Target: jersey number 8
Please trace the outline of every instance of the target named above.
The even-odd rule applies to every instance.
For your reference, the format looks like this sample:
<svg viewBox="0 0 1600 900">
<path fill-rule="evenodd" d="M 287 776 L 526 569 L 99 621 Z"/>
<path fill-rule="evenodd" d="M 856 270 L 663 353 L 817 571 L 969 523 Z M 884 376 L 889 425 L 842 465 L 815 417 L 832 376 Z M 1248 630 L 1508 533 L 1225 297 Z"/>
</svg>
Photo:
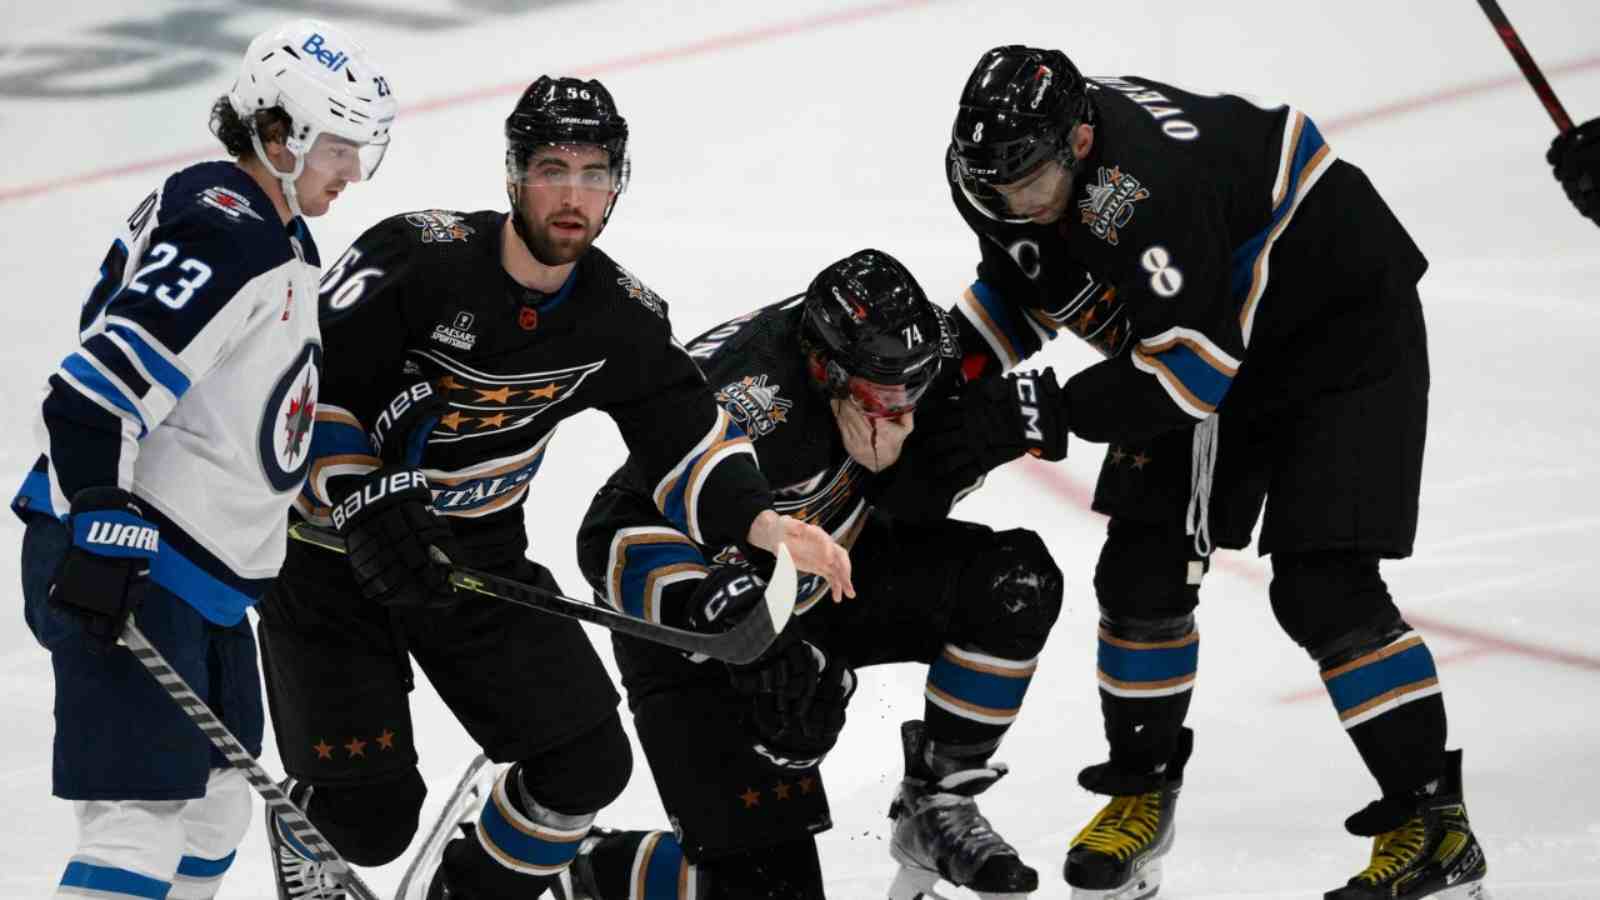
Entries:
<svg viewBox="0 0 1600 900">
<path fill-rule="evenodd" d="M 191 299 L 195 291 L 208 282 L 212 275 L 211 267 L 198 259 L 186 258 L 177 267 L 181 274 L 170 284 L 157 284 L 152 295 L 161 303 L 175 310 L 180 309 Z M 127 289 L 141 294 L 150 293 L 150 285 L 144 280 L 172 264 L 179 254 L 178 248 L 169 243 L 164 242 L 151 246 L 146 256 L 147 262 L 134 276 L 127 285 Z"/>
</svg>

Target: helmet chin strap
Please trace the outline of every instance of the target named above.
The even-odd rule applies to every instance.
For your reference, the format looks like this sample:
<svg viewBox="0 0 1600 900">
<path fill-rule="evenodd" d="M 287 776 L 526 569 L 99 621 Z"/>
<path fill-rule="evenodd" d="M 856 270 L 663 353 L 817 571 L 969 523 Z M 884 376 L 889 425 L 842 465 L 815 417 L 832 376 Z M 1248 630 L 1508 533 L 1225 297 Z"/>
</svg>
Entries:
<svg viewBox="0 0 1600 900">
<path fill-rule="evenodd" d="M 292 218 L 303 216 L 298 200 L 295 182 L 304 171 L 305 157 L 291 149 L 289 151 L 296 162 L 291 172 L 285 173 L 277 169 L 268 155 L 257 133 L 252 128 L 251 141 L 257 156 L 271 173 L 278 179 Z M 288 141 L 284 146 L 288 147 Z"/>
</svg>

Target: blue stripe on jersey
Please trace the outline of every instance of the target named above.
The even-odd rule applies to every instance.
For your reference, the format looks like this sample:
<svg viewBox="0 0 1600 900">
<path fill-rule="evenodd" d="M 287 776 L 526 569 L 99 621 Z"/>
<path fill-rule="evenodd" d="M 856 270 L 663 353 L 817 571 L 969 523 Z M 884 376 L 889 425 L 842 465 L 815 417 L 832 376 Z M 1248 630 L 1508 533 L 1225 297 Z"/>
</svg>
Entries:
<svg viewBox="0 0 1600 900">
<path fill-rule="evenodd" d="M 465 480 L 446 486 L 435 483 L 434 509 L 439 512 L 456 514 L 483 507 L 500 499 L 531 481 L 542 465 L 545 450 L 541 449 L 528 463 L 516 469 L 504 473 Z M 427 432 L 419 429 L 418 433 L 425 437 Z"/>
<path fill-rule="evenodd" d="M 61 369 L 76 379 L 78 383 L 129 414 L 139 425 L 140 430 L 139 437 L 143 438 L 148 432 L 148 428 L 133 401 L 114 385 L 79 353 L 75 352 L 62 361 Z"/>
<path fill-rule="evenodd" d="M 1102 638 L 1098 644 L 1098 669 L 1105 675 L 1120 682 L 1141 683 L 1166 681 L 1195 674 L 1198 667 L 1198 640 L 1181 647 L 1132 649 L 1117 646 Z"/>
<path fill-rule="evenodd" d="M 1161 361 L 1179 382 L 1197 398 L 1214 409 L 1221 403 L 1231 386 L 1232 377 L 1216 369 L 1190 347 L 1183 343 L 1179 343 L 1164 351 L 1149 355 Z"/>
<path fill-rule="evenodd" d="M 1024 324 L 1018 322 L 1013 314 L 1013 308 L 1005 302 L 996 289 L 981 279 L 973 282 L 971 289 L 983 310 L 1008 344 L 1017 359 L 1022 360 L 1038 351 L 1043 345 Z"/>
<path fill-rule="evenodd" d="M 636 543 L 624 548 L 622 583 L 622 611 L 635 618 L 646 619 L 647 586 L 651 576 L 657 569 L 674 564 L 687 563 L 704 567 L 705 561 L 698 547 L 691 543 L 676 540 L 653 543 Z"/>
<path fill-rule="evenodd" d="M 83 350 L 111 372 L 133 391 L 134 395 L 142 399 L 146 396 L 150 388 L 150 384 L 132 363 L 124 352 L 109 338 L 103 334 L 95 334 L 83 343 Z"/>
<path fill-rule="evenodd" d="M 1326 688 L 1338 712 L 1342 714 L 1394 690 L 1421 681 L 1437 678 L 1437 670 L 1430 652 L 1424 643 L 1420 643 L 1403 651 L 1338 675 L 1326 682 Z"/>
<path fill-rule="evenodd" d="M 11 504 L 12 509 L 20 518 L 26 512 L 47 514 L 60 519 L 64 514 L 56 511 L 53 506 L 47 469 L 47 458 L 41 455 L 33 470 L 28 473 Z"/>
<path fill-rule="evenodd" d="M 330 419 L 317 419 L 313 429 L 309 453 L 312 460 L 338 455 L 373 455 L 372 442 L 364 430 L 347 422 Z"/>
<path fill-rule="evenodd" d="M 1309 116 L 1303 118 L 1300 136 L 1288 162 L 1289 172 L 1284 196 L 1272 212 L 1268 223 L 1232 253 L 1230 268 L 1230 292 L 1235 301 L 1244 302 L 1253 282 L 1255 264 L 1273 230 L 1293 208 L 1298 183 L 1307 166 L 1326 142 Z"/>
<path fill-rule="evenodd" d="M 272 578 L 248 579 L 236 574 L 174 523 L 146 502 L 143 506 L 146 519 L 158 525 L 161 534 L 160 551 L 151 564 L 150 579 L 180 597 L 209 621 L 225 626 L 235 625 L 272 582 Z"/>
<path fill-rule="evenodd" d="M 217 878 L 224 874 L 232 865 L 236 857 L 236 850 L 220 860 L 209 860 L 192 856 L 183 856 L 177 870 L 178 875 L 193 878 L 202 879 Z"/>
<path fill-rule="evenodd" d="M 74 861 L 68 864 L 60 881 L 60 888 L 79 888 L 113 896 L 141 898 L 148 900 L 165 900 L 170 890 L 170 883 L 126 870 Z"/>
<path fill-rule="evenodd" d="M 108 326 L 107 330 L 121 338 L 134 350 L 140 361 L 156 380 L 176 398 L 181 398 L 190 386 L 190 380 L 162 354 L 150 346 L 148 342 L 135 331 L 120 324 L 113 323 Z"/>
<path fill-rule="evenodd" d="M 88 328 L 120 288 L 128 256 L 128 248 L 120 238 L 116 238 L 100 266 L 100 277 L 85 303 L 80 318 L 80 331 Z"/>
<path fill-rule="evenodd" d="M 672 832 L 663 832 L 660 836 L 645 862 L 643 874 L 644 888 L 643 900 L 680 900 L 679 879 L 684 863 L 683 851 Z"/>
</svg>

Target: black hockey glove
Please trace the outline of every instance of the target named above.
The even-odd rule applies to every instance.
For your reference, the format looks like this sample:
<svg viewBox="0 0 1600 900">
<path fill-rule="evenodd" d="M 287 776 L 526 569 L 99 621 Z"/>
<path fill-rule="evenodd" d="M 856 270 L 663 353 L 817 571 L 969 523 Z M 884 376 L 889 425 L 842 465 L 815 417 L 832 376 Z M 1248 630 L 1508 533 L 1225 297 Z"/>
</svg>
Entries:
<svg viewBox="0 0 1600 900">
<path fill-rule="evenodd" d="M 1026 372 L 985 377 L 965 385 L 956 396 L 918 416 L 908 452 L 920 456 L 918 468 L 946 482 L 968 484 L 997 467 L 1026 453 L 1053 462 L 1067 457 L 1068 430 L 1061 392 L 1051 368 L 1040 372 Z"/>
<path fill-rule="evenodd" d="M 1556 137 L 1547 152 L 1547 161 L 1552 165 L 1555 175 L 1569 199 L 1580 214 L 1600 224 L 1600 118 L 1596 118 Z"/>
<path fill-rule="evenodd" d="M 782 643 L 775 653 L 749 666 L 728 666 L 734 689 L 750 699 L 750 723 L 756 750 L 777 766 L 799 769 L 814 767 L 832 749 L 845 723 L 847 704 L 856 687 L 855 673 L 811 643 L 801 640 Z"/>
<path fill-rule="evenodd" d="M 73 498 L 67 523 L 73 541 L 57 568 L 50 588 L 49 601 L 80 621 L 94 649 L 103 650 L 114 647 L 129 618 L 142 599 L 151 563 L 160 548 L 158 527 L 144 518 L 143 513 L 132 494 L 115 487 L 83 488 Z"/>
<path fill-rule="evenodd" d="M 698 582 L 682 613 L 682 627 L 702 633 L 721 633 L 730 630 L 755 608 L 765 602 L 766 580 L 745 562 L 713 565 L 707 577 Z"/>
<path fill-rule="evenodd" d="M 443 400 L 425 382 L 408 389 L 387 406 L 373 437 L 385 466 L 357 480 L 352 489 L 332 511 L 333 522 L 346 539 L 350 566 L 365 598 L 390 607 L 447 607 L 457 599 L 449 580 L 451 535 L 447 522 L 432 511 L 432 494 L 426 475 L 418 468 L 426 438 L 445 409 Z"/>
</svg>

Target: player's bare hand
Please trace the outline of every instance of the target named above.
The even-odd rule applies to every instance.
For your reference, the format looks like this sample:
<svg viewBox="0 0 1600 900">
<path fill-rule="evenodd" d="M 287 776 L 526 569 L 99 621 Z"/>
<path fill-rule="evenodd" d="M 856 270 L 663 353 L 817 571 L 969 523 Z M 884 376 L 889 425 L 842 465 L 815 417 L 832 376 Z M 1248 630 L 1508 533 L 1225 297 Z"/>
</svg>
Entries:
<svg viewBox="0 0 1600 900">
<path fill-rule="evenodd" d="M 868 417 L 858 406 L 846 399 L 835 398 L 831 403 L 837 425 L 846 450 L 857 463 L 873 472 L 881 472 L 898 461 L 905 441 L 913 429 L 913 414 L 909 411 L 894 417 Z"/>
<path fill-rule="evenodd" d="M 834 602 L 840 602 L 846 597 L 855 598 L 855 593 L 851 579 L 851 563 L 847 550 L 839 544 L 823 529 L 791 517 L 782 517 L 783 543 L 787 545 L 798 570 L 818 574 L 827 579 Z"/>
<path fill-rule="evenodd" d="M 828 582 L 835 602 L 840 602 L 845 597 L 855 597 L 855 592 L 851 580 L 851 563 L 847 551 L 824 530 L 791 517 L 782 516 L 770 509 L 760 513 L 751 525 L 747 537 L 750 544 L 775 553 L 780 542 L 787 545 L 797 570 L 823 576 Z"/>
</svg>

